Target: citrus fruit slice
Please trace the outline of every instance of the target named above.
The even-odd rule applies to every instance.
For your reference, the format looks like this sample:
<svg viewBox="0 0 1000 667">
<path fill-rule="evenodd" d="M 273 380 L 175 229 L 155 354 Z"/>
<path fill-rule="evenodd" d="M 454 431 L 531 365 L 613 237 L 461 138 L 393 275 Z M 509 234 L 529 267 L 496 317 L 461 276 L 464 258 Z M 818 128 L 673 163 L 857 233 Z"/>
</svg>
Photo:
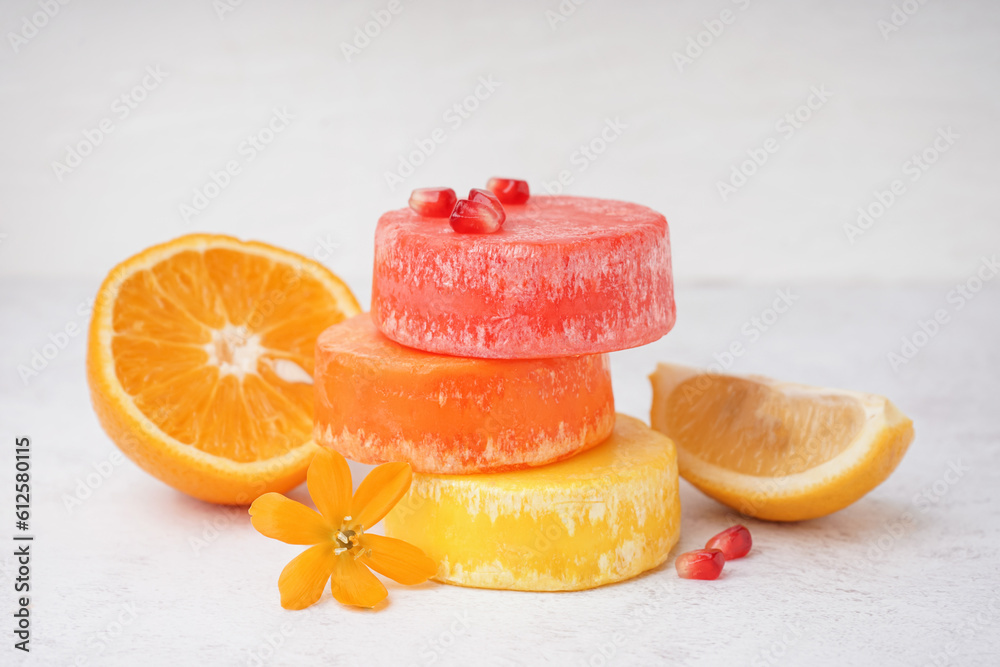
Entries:
<svg viewBox="0 0 1000 667">
<path fill-rule="evenodd" d="M 194 234 L 154 246 L 118 265 L 106 278 L 95 301 L 88 342 L 87 374 L 94 408 L 105 431 L 123 452 L 148 472 L 173 487 L 202 500 L 227 504 L 248 504 L 265 491 L 285 491 L 302 482 L 316 446 L 311 440 L 313 412 L 313 357 L 316 338 L 325 328 L 361 311 L 349 288 L 325 267 L 306 258 L 259 242 L 244 242 L 228 236 Z"/>
<path fill-rule="evenodd" d="M 885 480 L 902 458 L 913 437 L 912 422 L 884 397 L 852 391 L 812 387 L 755 376 L 743 377 L 716 374 L 669 364 L 660 364 L 650 377 L 653 387 L 652 426 L 674 440 L 678 449 L 680 475 L 706 494 L 745 515 L 776 521 L 796 521 L 824 516 L 852 504 Z"/>
</svg>

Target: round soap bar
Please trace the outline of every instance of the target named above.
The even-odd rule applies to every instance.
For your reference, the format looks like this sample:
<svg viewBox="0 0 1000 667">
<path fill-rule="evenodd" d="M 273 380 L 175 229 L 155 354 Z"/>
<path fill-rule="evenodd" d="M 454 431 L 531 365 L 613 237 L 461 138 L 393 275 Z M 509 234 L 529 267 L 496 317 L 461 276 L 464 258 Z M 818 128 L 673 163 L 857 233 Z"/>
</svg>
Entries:
<svg viewBox="0 0 1000 667">
<path fill-rule="evenodd" d="M 376 230 L 372 318 L 386 336 L 408 346 L 437 353 L 484 358 L 538 358 L 607 352 L 643 345 L 657 340 L 672 328 L 675 318 L 668 225 L 664 216 L 646 207 L 625 202 L 568 196 L 532 196 L 525 205 L 505 205 L 506 220 L 500 231 L 490 234 L 459 233 L 452 229 L 447 219 L 424 218 L 408 208 L 389 212 L 381 217 Z"/>
<path fill-rule="evenodd" d="M 609 440 L 575 457 L 550 465 L 517 472 L 463 476 L 414 474 L 410 490 L 385 519 L 385 533 L 419 547 L 440 565 L 435 580 L 471 587 L 541 591 L 586 589 L 633 577 L 662 563 L 679 538 L 680 520 L 677 459 L 673 442 L 636 419 L 620 415 Z"/>
<path fill-rule="evenodd" d="M 532 360 L 488 360 L 435 355 L 399 345 L 378 332 L 368 314 L 362 314 L 328 328 L 318 338 L 315 356 L 315 395 L 314 440 L 354 460 L 370 464 L 407 460 L 417 472 L 466 473 L 516 469 L 541 465 L 570 456 L 607 438 L 616 420 L 607 354 Z"/>
</svg>

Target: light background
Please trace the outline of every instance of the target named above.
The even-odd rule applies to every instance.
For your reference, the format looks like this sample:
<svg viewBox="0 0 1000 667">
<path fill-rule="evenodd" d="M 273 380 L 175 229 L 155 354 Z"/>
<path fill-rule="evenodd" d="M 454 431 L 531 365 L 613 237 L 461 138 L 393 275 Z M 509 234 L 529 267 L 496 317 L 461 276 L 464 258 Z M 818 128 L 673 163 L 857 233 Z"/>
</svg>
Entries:
<svg viewBox="0 0 1000 667">
<path fill-rule="evenodd" d="M 388 2 L 245 2 L 221 16 L 212 0 L 147 3 L 73 0 L 15 52 L 9 37 L 40 11 L 38 2 L 6 0 L 0 8 L 0 437 L 28 434 L 35 440 L 33 654 L 15 656 L 3 628 L 0 664 L 190 664 L 377 664 L 992 665 L 1000 651 L 1000 426 L 998 422 L 1000 294 L 992 275 L 960 309 L 950 297 L 1000 251 L 996 158 L 1000 153 L 1000 4 L 983 0 L 612 2 L 401 2 L 403 10 L 349 63 L 340 49 Z M 278 609 L 274 580 L 297 550 L 259 537 L 241 513 L 188 500 L 124 461 L 97 425 L 84 384 L 84 336 L 71 336 L 35 377 L 18 373 L 66 327 L 86 328 L 88 303 L 110 266 L 151 244 L 193 231 L 223 232 L 271 242 L 321 259 L 369 301 L 373 227 L 381 212 L 404 205 L 410 188 L 444 183 L 462 191 L 498 174 L 526 178 L 538 192 L 564 169 L 573 176 L 566 192 L 636 201 L 664 212 L 671 223 L 679 314 L 677 328 L 661 342 L 612 355 L 617 406 L 624 413 L 648 417 L 648 374 L 658 360 L 671 360 L 886 394 L 915 420 L 918 437 L 894 476 L 862 501 L 826 519 L 789 526 L 750 521 L 756 551 L 714 583 L 679 581 L 670 565 L 631 582 L 573 595 L 517 594 L 446 587 L 391 588 L 391 605 L 376 615 L 342 609 L 329 599 L 303 615 Z M 727 522 L 725 510 L 682 482 L 683 534 L 677 552 L 696 548 Z M 716 186 L 770 137 L 782 137 L 779 150 L 725 202 Z M 446 141 L 394 191 L 383 177 L 437 127 L 446 129 Z M 884 215 L 851 243 L 844 229 L 897 178 L 906 186 Z M 230 160 L 240 160 L 241 172 L 192 220 L 178 212 Z M 58 177 L 52 166 L 107 117 L 115 127 L 72 172 Z M 241 141 L 265 128 L 277 107 L 295 117 L 252 162 L 240 153 Z M 903 167 L 948 128 L 958 138 L 916 182 Z M 787 140 L 775 123 L 807 101 L 814 87 L 831 97 Z M 444 114 L 475 91 L 481 77 L 501 84 L 456 129 Z M 941 309 L 950 318 L 905 364 L 888 361 Z M 125 119 L 111 105 L 142 83 L 148 67 L 167 73 Z M 610 121 L 626 126 L 582 172 L 578 151 Z M 794 306 L 755 339 L 745 331 L 767 313 L 779 289 L 795 296 Z M 0 556 L 0 609 L 12 608 L 13 560 Z M 0 456 L 0 509 L 13 506 L 12 465 Z M 701 34 L 708 47 L 680 71 L 673 57 Z M 878 27 L 902 5 L 916 12 L 885 38 Z M 705 27 L 726 9 L 735 20 L 710 41 Z M 548 14 L 573 8 L 553 29 Z M 744 344 L 744 355 L 726 358 L 733 342 Z"/>
<path fill-rule="evenodd" d="M 892 19 L 892 1 L 585 2 L 553 30 L 547 11 L 558 11 L 559 2 L 454 3 L 401 1 L 401 12 L 349 63 L 341 49 L 384 3 L 246 2 L 220 19 L 212 1 L 166 3 L 72 2 L 15 53 L 9 43 L 0 54 L 3 164 L 0 272 L 98 276 L 129 253 L 186 232 L 204 229 L 267 240 L 310 254 L 319 253 L 367 297 L 373 225 L 382 211 L 404 205 L 411 188 L 444 183 L 465 190 L 496 174 L 527 178 L 535 188 L 567 169 L 573 174 L 571 193 L 639 201 L 665 213 L 672 225 L 678 282 L 822 280 L 937 283 L 965 276 L 985 248 L 1000 248 L 996 200 L 1000 56 L 1000 5 L 989 2 L 927 2 L 885 39 L 877 22 Z M 177 210 L 229 160 L 240 159 L 239 144 L 266 125 L 274 108 L 287 108 L 295 120 L 199 214 L 186 222 Z M 716 185 L 776 131 L 775 123 L 806 101 L 813 86 L 825 86 L 831 96 L 736 193 L 723 202 Z M 393 193 L 383 176 L 437 126 L 446 129 L 447 140 Z M 842 228 L 897 177 L 908 189 L 852 246 Z M 61 182 L 52 166 L 104 118 L 112 118 L 115 129 Z M 903 163 L 932 144 L 939 128 L 951 128 L 960 138 L 917 182 L 903 174 Z M 111 109 L 115 100 L 140 84 L 149 65 L 168 74 L 123 121 Z M 735 20 L 681 72 L 674 60 L 725 9 Z M 443 114 L 475 91 L 480 76 L 501 84 L 456 130 Z M 609 118 L 627 127 L 582 173 L 572 155 L 598 135 Z M 4 2 L 0 27 L 15 31 L 39 6 L 19 0 Z M 324 242 L 341 244 L 336 255 L 325 250 Z"/>
</svg>

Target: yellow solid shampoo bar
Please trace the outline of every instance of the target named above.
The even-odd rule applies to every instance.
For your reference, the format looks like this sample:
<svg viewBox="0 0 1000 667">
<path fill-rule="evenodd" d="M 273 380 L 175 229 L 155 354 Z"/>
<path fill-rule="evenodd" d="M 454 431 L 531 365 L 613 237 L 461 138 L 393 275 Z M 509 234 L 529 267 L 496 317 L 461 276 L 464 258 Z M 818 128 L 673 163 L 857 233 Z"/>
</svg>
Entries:
<svg viewBox="0 0 1000 667">
<path fill-rule="evenodd" d="M 440 475 L 415 473 L 410 491 L 385 519 L 385 534 L 415 544 L 440 565 L 435 580 L 463 586 L 534 591 L 581 590 L 627 579 L 662 564 L 679 538 L 680 520 L 677 459 L 673 442 L 634 418 L 618 415 L 614 431 L 605 442 L 568 460 L 521 471 L 475 475 Z"/>
</svg>

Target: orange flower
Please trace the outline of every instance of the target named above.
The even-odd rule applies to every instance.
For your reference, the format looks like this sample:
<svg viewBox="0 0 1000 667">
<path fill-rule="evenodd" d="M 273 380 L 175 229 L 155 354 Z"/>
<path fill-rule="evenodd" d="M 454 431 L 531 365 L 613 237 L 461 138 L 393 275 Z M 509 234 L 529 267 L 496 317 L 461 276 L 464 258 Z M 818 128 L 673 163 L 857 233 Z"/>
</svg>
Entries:
<svg viewBox="0 0 1000 667">
<path fill-rule="evenodd" d="M 333 597 L 343 604 L 372 608 L 388 596 L 385 587 L 369 568 L 402 584 L 413 585 L 425 581 L 437 571 L 436 564 L 418 548 L 400 540 L 363 532 L 380 521 L 405 493 L 411 484 L 412 474 L 409 463 L 389 463 L 378 466 L 363 480 L 353 498 L 351 475 L 347 462 L 339 453 L 324 449 L 317 453 L 311 463 L 307 475 L 308 491 L 319 512 L 276 493 L 267 493 L 256 499 L 249 509 L 253 526 L 263 535 L 289 544 L 313 545 L 290 562 L 283 570 L 278 581 L 282 606 L 287 609 L 303 609 L 318 601 L 326 584 L 330 579 Z"/>
</svg>

